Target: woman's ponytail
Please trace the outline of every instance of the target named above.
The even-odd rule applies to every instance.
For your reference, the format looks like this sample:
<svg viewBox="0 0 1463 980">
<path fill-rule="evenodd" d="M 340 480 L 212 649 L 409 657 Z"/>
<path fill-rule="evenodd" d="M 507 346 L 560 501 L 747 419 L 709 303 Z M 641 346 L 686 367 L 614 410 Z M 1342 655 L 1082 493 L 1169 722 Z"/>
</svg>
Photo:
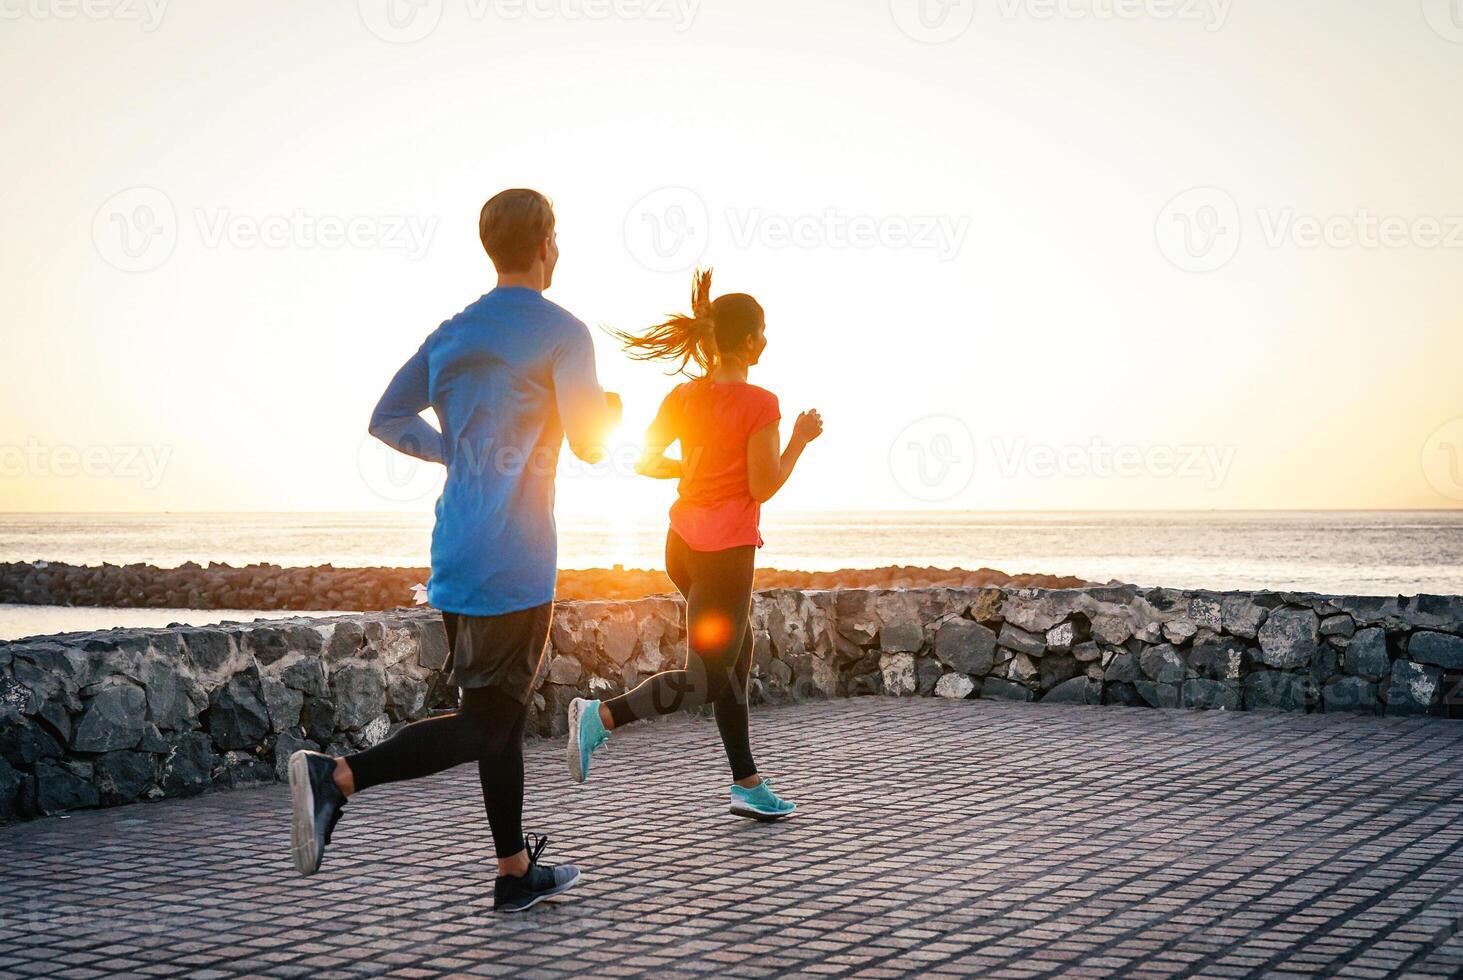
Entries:
<svg viewBox="0 0 1463 980">
<path fill-rule="evenodd" d="M 756 332 L 762 321 L 761 307 L 749 296 L 734 294 L 712 301 L 711 296 L 712 269 L 698 269 L 694 275 L 689 314 L 673 314 L 640 335 L 618 330 L 608 331 L 618 340 L 632 359 L 645 361 L 662 360 L 679 361 L 673 373 L 684 373 L 693 362 L 702 375 L 708 374 L 716 364 L 721 346 L 739 344 L 744 337 Z"/>
<path fill-rule="evenodd" d="M 691 300 L 691 314 L 671 314 L 665 320 L 640 335 L 614 329 L 610 331 L 622 344 L 630 358 L 637 360 L 679 360 L 676 372 L 684 372 L 693 361 L 703 374 L 710 371 L 716 360 L 716 324 L 710 294 L 712 270 L 706 269 L 695 272 Z"/>
</svg>

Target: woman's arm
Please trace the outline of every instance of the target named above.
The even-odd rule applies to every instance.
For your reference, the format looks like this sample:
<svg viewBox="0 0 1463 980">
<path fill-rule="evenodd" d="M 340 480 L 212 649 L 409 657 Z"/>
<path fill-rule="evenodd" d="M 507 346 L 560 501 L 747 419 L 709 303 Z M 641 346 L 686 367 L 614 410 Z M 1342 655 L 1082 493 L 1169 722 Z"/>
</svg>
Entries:
<svg viewBox="0 0 1463 980">
<path fill-rule="evenodd" d="M 677 439 L 672 393 L 663 402 L 655 418 L 645 433 L 642 453 L 634 468 L 637 474 L 657 479 L 681 479 L 684 474 L 683 461 L 665 457 L 665 452 Z"/>
<path fill-rule="evenodd" d="M 636 474 L 656 479 L 681 479 L 683 475 L 683 465 L 681 460 L 669 458 L 663 454 L 668 447 L 664 445 L 653 449 L 647 446 L 635 467 Z"/>
<path fill-rule="evenodd" d="M 788 443 L 779 456 L 780 433 L 777 422 L 770 423 L 752 434 L 748 441 L 748 486 L 753 498 L 764 503 L 772 498 L 787 481 L 807 444 L 822 434 L 821 415 L 814 409 L 799 415 Z"/>
</svg>

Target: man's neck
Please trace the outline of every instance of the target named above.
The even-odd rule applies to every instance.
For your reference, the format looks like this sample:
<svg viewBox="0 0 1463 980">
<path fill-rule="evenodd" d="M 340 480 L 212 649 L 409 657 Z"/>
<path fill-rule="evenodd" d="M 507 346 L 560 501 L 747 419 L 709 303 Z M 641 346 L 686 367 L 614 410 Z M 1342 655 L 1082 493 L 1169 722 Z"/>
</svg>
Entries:
<svg viewBox="0 0 1463 980">
<path fill-rule="evenodd" d="M 540 292 L 544 291 L 543 277 L 541 271 L 531 270 L 527 272 L 499 273 L 497 283 L 497 288 L 509 288 L 513 287 L 528 288 Z"/>
</svg>

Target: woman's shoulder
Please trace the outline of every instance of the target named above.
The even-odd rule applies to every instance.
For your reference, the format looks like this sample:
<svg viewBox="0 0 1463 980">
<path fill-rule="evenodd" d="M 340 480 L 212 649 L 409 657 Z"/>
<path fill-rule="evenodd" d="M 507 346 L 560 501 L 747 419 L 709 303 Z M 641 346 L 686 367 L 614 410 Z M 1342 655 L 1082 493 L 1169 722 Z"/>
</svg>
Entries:
<svg viewBox="0 0 1463 980">
<path fill-rule="evenodd" d="M 765 404 L 773 406 L 777 405 L 778 399 L 775 393 L 765 388 L 748 383 L 745 387 L 748 399 L 754 401 L 759 404 Z"/>
</svg>

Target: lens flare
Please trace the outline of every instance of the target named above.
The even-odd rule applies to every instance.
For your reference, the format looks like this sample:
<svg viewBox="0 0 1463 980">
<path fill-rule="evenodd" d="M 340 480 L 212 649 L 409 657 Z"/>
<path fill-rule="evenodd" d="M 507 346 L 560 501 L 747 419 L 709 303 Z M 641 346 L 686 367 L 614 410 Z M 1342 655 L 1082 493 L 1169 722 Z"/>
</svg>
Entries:
<svg viewBox="0 0 1463 980">
<path fill-rule="evenodd" d="M 730 617 L 721 612 L 708 612 L 700 615 L 690 627 L 690 642 L 692 649 L 698 652 L 722 649 L 730 642 L 732 630 L 732 622 Z"/>
</svg>

